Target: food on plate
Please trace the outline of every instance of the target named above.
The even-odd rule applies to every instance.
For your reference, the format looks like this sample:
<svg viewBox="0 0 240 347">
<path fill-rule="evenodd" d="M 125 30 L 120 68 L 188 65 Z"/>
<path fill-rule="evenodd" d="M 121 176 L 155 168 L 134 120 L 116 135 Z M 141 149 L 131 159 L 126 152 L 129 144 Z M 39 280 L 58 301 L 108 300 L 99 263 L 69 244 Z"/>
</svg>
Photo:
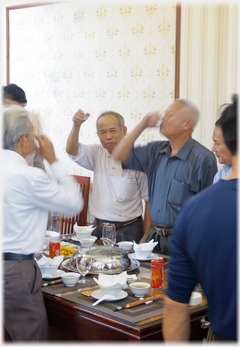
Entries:
<svg viewBox="0 0 240 347">
<path fill-rule="evenodd" d="M 76 250 L 76 249 L 70 246 L 66 246 L 66 247 L 61 246 L 60 249 L 60 255 L 63 255 L 65 257 L 71 257 L 72 255 Z"/>
</svg>

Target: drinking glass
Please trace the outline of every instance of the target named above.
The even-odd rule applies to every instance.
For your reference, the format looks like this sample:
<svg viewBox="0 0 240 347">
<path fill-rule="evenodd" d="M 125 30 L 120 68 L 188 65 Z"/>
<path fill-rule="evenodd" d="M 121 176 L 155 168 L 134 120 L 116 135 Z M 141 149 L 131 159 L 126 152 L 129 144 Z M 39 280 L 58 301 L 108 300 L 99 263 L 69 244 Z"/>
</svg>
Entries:
<svg viewBox="0 0 240 347">
<path fill-rule="evenodd" d="M 102 234 L 102 238 L 104 238 L 114 242 L 115 244 L 116 240 L 116 228 L 114 224 L 108 223 L 103 223 Z M 104 245 L 108 245 L 107 243 L 103 241 Z"/>
<path fill-rule="evenodd" d="M 51 230 L 56 232 L 60 232 L 61 224 L 61 214 L 59 213 L 54 212 L 50 212 L 49 217 L 48 226 L 48 230 Z"/>
<path fill-rule="evenodd" d="M 84 247 L 80 246 L 79 248 L 78 246 L 76 257 L 76 265 L 78 272 L 81 274 L 82 278 L 77 282 L 80 283 L 87 283 L 92 281 L 85 279 L 86 274 L 88 274 L 92 266 L 92 255 L 91 248 L 89 247 Z"/>
</svg>

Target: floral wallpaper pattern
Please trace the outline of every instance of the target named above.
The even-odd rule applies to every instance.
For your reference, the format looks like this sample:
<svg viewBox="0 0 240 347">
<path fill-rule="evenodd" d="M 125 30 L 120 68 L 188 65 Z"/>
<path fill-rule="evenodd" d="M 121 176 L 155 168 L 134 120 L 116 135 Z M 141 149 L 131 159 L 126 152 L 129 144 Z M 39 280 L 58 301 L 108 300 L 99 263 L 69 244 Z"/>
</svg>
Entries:
<svg viewBox="0 0 240 347">
<path fill-rule="evenodd" d="M 98 1 L 94 3 L 78 1 L 18 9 L 10 12 L 10 83 L 16 83 L 25 90 L 28 101 L 27 108 L 32 114 L 32 119 L 36 128 L 49 136 L 55 147 L 57 156 L 70 174 L 93 176 L 91 172 L 73 163 L 65 152 L 66 141 L 72 125 L 72 116 L 80 108 L 92 115 L 82 127 L 80 137 L 85 144 L 99 143 L 95 123 L 101 112 L 111 110 L 121 113 L 124 117 L 129 132 L 140 121 L 147 112 L 157 109 L 163 112 L 174 99 L 175 53 L 176 3 L 149 3 L 144 4 Z M 157 129 L 148 129 L 137 140 L 138 145 L 162 138 Z"/>
</svg>

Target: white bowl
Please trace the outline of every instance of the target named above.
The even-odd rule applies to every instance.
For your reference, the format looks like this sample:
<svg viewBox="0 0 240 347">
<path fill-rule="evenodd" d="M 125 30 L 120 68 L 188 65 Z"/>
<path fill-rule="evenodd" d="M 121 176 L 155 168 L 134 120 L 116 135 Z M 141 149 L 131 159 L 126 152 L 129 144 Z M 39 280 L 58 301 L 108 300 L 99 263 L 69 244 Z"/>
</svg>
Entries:
<svg viewBox="0 0 240 347">
<path fill-rule="evenodd" d="M 135 296 L 136 297 L 142 297 L 147 293 L 149 288 L 150 288 L 150 284 L 145 282 L 133 282 L 135 283 L 130 283 L 129 285 L 131 289 L 131 290 Z"/>
<path fill-rule="evenodd" d="M 107 295 L 112 295 L 117 297 L 120 293 L 122 289 L 123 285 L 120 285 L 116 287 L 115 286 L 109 287 L 105 287 L 101 285 L 99 285 L 102 293 L 104 294 L 102 295 L 109 294 Z"/>
<path fill-rule="evenodd" d="M 42 274 L 48 274 L 52 275 L 53 274 L 57 271 L 59 264 L 55 265 L 51 265 L 47 266 L 43 265 L 38 265 Z"/>
<path fill-rule="evenodd" d="M 129 241 L 120 241 L 122 242 L 118 242 L 119 246 L 126 251 L 128 251 L 132 250 L 133 244 L 133 242 Z"/>
<path fill-rule="evenodd" d="M 71 287 L 75 286 L 75 285 L 78 281 L 80 277 L 80 274 L 73 272 L 67 272 L 63 274 L 62 273 L 61 277 L 63 281 L 63 282 L 67 287 Z"/>
<path fill-rule="evenodd" d="M 152 252 L 152 249 L 148 250 L 139 250 L 135 249 L 134 252 L 135 250 L 136 258 L 139 259 L 146 259 L 150 257 Z"/>
<path fill-rule="evenodd" d="M 82 232 L 81 230 L 79 231 L 75 231 L 76 235 L 79 240 L 87 239 L 90 238 L 93 230 L 89 231 L 85 231 L 84 233 L 84 228 Z"/>
<path fill-rule="evenodd" d="M 202 303 L 202 296 L 201 294 L 196 292 L 192 292 L 190 299 L 189 305 L 192 306 L 196 306 Z"/>
<path fill-rule="evenodd" d="M 85 239 L 81 239 L 80 242 L 83 247 L 92 247 L 94 244 L 97 238 L 96 236 L 90 236 L 90 237 Z"/>
</svg>

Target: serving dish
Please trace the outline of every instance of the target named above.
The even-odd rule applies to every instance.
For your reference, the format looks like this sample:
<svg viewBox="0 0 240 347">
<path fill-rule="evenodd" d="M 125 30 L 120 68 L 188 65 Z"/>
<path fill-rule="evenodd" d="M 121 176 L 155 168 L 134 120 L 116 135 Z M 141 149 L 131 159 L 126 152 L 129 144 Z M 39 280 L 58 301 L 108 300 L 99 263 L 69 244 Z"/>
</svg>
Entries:
<svg viewBox="0 0 240 347">
<path fill-rule="evenodd" d="M 71 267 L 70 261 L 70 257 L 62 262 L 62 267 L 67 270 L 70 271 L 78 272 L 77 269 L 72 266 Z M 127 270 L 125 271 L 130 272 L 134 270 L 135 270 L 140 267 L 140 263 L 139 261 L 135 259 L 131 259 L 131 261 L 130 265 L 127 269 Z M 122 272 L 124 270 L 117 269 L 119 270 L 111 271 L 106 271 L 102 273 L 113 274 L 117 274 Z M 89 274 L 98 274 L 101 272 L 96 270 L 91 269 L 89 272 Z"/>
</svg>

